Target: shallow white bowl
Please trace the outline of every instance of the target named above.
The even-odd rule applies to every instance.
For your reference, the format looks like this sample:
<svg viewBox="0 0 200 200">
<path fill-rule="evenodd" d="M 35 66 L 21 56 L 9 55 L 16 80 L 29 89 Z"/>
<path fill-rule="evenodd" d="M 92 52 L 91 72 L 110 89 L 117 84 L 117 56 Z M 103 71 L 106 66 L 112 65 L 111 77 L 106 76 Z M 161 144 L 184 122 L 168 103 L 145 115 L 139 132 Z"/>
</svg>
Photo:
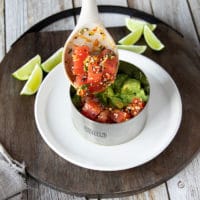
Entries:
<svg viewBox="0 0 200 200">
<path fill-rule="evenodd" d="M 175 136 L 180 125 L 182 113 L 182 105 L 180 96 L 177 88 L 173 80 L 165 70 L 157 64 L 144 56 L 122 50 L 119 50 L 120 59 L 125 57 L 126 61 L 134 64 L 140 67 L 147 76 L 151 86 L 151 98 L 149 102 L 148 115 L 144 128 L 140 134 L 135 138 L 123 144 L 112 146 L 103 146 L 96 144 L 84 139 L 73 126 L 70 109 L 69 89 L 70 85 L 64 74 L 64 70 L 62 65 L 57 66 L 52 72 L 50 72 L 43 82 L 37 94 L 35 102 L 35 118 L 38 129 L 41 135 L 45 141 L 58 155 L 76 165 L 87 168 L 96 170 L 109 171 L 122 170 L 138 166 L 154 158 L 162 152 L 169 144 Z"/>
</svg>

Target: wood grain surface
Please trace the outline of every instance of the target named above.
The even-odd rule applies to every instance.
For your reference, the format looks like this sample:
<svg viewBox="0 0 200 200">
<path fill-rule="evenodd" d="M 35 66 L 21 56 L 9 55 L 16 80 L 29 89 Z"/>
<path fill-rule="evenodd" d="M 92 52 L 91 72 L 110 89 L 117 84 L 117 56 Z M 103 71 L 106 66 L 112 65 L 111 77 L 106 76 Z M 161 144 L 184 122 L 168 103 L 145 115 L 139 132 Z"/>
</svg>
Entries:
<svg viewBox="0 0 200 200">
<path fill-rule="evenodd" d="M 29 97 L 19 96 L 19 91 L 24 83 L 17 81 L 11 77 L 11 73 L 34 55 L 39 53 L 44 60 L 51 55 L 54 51 L 64 44 L 67 36 L 71 32 L 46 32 L 29 34 L 16 43 L 5 57 L 1 63 L 0 84 L 0 104 L 3 105 L 0 111 L 0 125 L 1 129 L 0 139 L 5 146 L 14 157 L 20 161 L 24 160 L 27 166 L 27 170 L 30 175 L 43 182 L 67 193 L 91 197 L 115 197 L 121 195 L 129 195 L 149 189 L 165 181 L 174 175 L 188 163 L 197 151 L 199 149 L 200 137 L 199 133 L 200 125 L 197 120 L 200 118 L 200 111 L 196 109 L 200 104 L 196 93 L 200 93 L 200 81 L 199 77 L 200 73 L 197 67 L 199 63 L 199 58 L 194 51 L 187 48 L 187 41 L 168 28 L 160 24 L 157 29 L 156 33 L 166 46 L 165 51 L 157 53 L 149 49 L 145 54 L 157 62 L 167 70 L 175 81 L 180 91 L 183 104 L 183 117 L 181 126 L 176 137 L 167 149 L 154 160 L 142 166 L 128 170 L 113 172 L 102 172 L 85 169 L 76 166 L 64 160 L 58 156 L 44 143 L 37 130 L 33 114 L 34 100 L 34 96 Z M 117 42 L 126 33 L 128 32 L 124 27 L 108 29 Z M 8 88 L 5 92 L 3 88 Z"/>
<path fill-rule="evenodd" d="M 199 0 L 179 1 L 174 0 L 160 2 L 159 0 L 155 1 L 149 0 L 129 0 L 129 7 L 133 7 L 154 15 L 161 18 L 162 20 L 167 22 L 173 27 L 178 30 L 191 42 L 188 46 L 188 48 L 196 48 L 193 46 L 197 46 L 197 52 L 200 56 L 199 50 L 200 26 L 199 22 L 200 2 Z M 196 157 L 190 164 L 188 167 L 183 170 L 176 176 L 167 181 L 166 186 L 170 199 L 181 200 L 199 200 L 200 192 L 199 188 L 200 184 L 200 179 L 196 179 L 199 175 L 200 167 L 199 162 L 200 164 L 200 153 Z M 177 15 L 180 16 L 185 15 L 185 12 L 187 16 L 185 20 L 189 22 L 183 26 L 185 23 L 181 17 L 176 17 Z M 176 5 L 181 3 L 185 6 L 177 7 Z M 192 29 L 192 31 L 186 30 L 186 26 Z M 169 6 L 169 4 L 174 5 L 174 6 Z"/>
<path fill-rule="evenodd" d="M 105 26 L 108 27 L 112 27 L 117 25 L 118 26 L 123 26 L 124 24 L 124 17 L 128 17 L 126 15 L 112 14 L 111 14 L 104 13 L 100 15 L 101 18 L 104 23 Z M 105 0 L 96 0 L 96 1 L 98 5 L 102 5 L 106 4 L 107 5 L 111 5 L 122 6 L 127 7 L 127 1 L 117 0 L 114 1 L 114 4 L 113 1 L 106 1 L 105 3 Z M 79 0 L 74 0 L 74 5 L 75 7 L 79 7 L 81 6 L 81 2 L 83 1 Z M 76 16 L 77 21 L 78 20 L 78 16 Z M 113 21 L 117 22 L 117 24 L 115 23 L 113 23 Z"/>
<path fill-rule="evenodd" d="M 0 62 L 3 57 L 5 53 L 5 34 L 4 29 L 5 31 L 4 26 L 4 1 L 2 0 L 0 0 L 0 45 L 1 43 L 0 48 Z"/>
<path fill-rule="evenodd" d="M 188 0 L 188 6 L 190 13 L 191 11 L 191 16 L 193 21 L 195 30 L 196 30 L 198 39 L 200 39 L 200 13 L 199 15 L 200 7 L 200 1 L 198 0 Z"/>
<path fill-rule="evenodd" d="M 5 53 L 4 48 L 9 49 L 10 44 L 26 29 L 43 18 L 69 7 L 74 6 L 74 2 L 70 0 L 43 0 L 39 1 L 33 0 L 0 0 L 0 60 Z M 185 28 L 183 25 L 181 31 L 183 35 L 187 34 L 192 40 L 188 48 L 194 47 L 193 42 L 197 36 L 199 39 L 200 31 L 199 16 L 200 10 L 200 0 L 184 0 L 180 2 L 184 4 L 184 6 L 176 7 L 176 0 L 173 2 L 175 6 L 166 7 L 167 3 L 166 1 L 140 0 L 128 0 L 128 5 L 131 7 L 137 8 L 151 14 L 162 16 L 162 19 L 169 22 L 173 27 L 178 29 L 181 25 L 178 24 L 186 24 L 181 18 L 176 16 L 187 14 L 188 20 L 193 22 L 188 24 Z M 192 200 L 199 200 L 200 190 L 199 191 L 200 181 L 198 177 L 200 169 L 200 153 L 190 164 L 188 167 L 183 170 L 176 176 L 175 176 L 166 183 L 156 188 L 139 195 L 127 197 L 127 199 L 139 199 L 146 200 L 153 199 Z M 59 195 L 59 193 L 48 187 L 44 186 L 30 178 L 28 181 L 29 186 L 29 190 L 22 195 L 22 199 L 67 199 L 71 197 Z M 108 0 L 102 0 L 97 3 L 108 4 L 124 4 L 127 2 L 123 0 Z M 56 30 L 63 29 L 63 26 L 74 23 L 73 18 L 72 21 L 67 21 L 67 24 L 63 23 L 59 23 L 59 25 L 55 25 L 52 29 Z M 114 21 L 106 17 L 105 21 L 111 21 L 116 25 L 118 25 L 118 21 Z M 164 10 L 168 14 L 161 15 Z M 55 5 L 56 9 L 52 9 L 52 5 Z M 156 197 L 151 193 L 157 193 Z M 187 31 L 191 29 L 196 31 Z M 15 17 L 11 18 L 14 13 Z M 153 4 L 157 4 L 157 6 L 153 6 Z M 51 30 L 50 26 L 47 30 Z M 17 17 L 15 14 L 17 10 Z M 44 11 L 44 5 L 46 6 Z M 20 7 L 20 9 L 16 8 Z"/>
</svg>

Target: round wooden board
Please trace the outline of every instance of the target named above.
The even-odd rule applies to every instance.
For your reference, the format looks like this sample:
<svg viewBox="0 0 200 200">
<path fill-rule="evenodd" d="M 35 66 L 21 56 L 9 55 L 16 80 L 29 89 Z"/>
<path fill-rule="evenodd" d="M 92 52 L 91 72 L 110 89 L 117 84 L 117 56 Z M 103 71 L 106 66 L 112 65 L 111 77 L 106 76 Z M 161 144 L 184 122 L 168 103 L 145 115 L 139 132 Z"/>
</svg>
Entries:
<svg viewBox="0 0 200 200">
<path fill-rule="evenodd" d="M 200 103 L 199 99 L 200 89 L 200 70 L 199 65 L 200 61 L 200 57 L 190 45 L 179 35 L 166 26 L 159 24 L 156 33 L 166 46 L 163 52 L 155 52 L 149 49 L 145 54 L 165 68 L 175 81 L 179 89 L 181 95 L 183 106 L 183 116 L 181 125 L 175 138 L 166 150 L 153 160 L 141 166 L 124 171 L 108 172 L 95 171 L 82 168 L 74 165 L 64 160 L 53 152 L 42 139 L 37 129 L 34 118 L 34 102 L 35 96 L 20 96 L 19 93 L 24 83 L 13 78 L 10 74 L 36 54 L 40 54 L 43 60 L 50 56 L 54 51 L 63 45 L 70 31 L 58 32 L 46 32 L 32 33 L 28 34 L 16 43 L 2 61 L 0 65 L 0 140 L 14 158 L 20 161 L 25 161 L 28 173 L 33 177 L 42 182 L 67 193 L 92 197 L 115 197 L 121 195 L 128 195 L 149 189 L 167 180 L 181 170 L 193 157 L 198 152 L 200 144 L 200 125 L 199 121 L 200 117 Z M 116 41 L 129 32 L 123 27 L 109 29 Z"/>
</svg>

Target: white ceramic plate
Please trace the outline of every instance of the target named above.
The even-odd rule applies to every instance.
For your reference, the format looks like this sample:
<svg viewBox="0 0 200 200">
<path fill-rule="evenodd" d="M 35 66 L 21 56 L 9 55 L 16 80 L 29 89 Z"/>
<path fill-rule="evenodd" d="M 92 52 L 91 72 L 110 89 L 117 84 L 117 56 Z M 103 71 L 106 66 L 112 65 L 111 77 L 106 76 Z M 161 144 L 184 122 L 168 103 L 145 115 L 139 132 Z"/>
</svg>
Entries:
<svg viewBox="0 0 200 200">
<path fill-rule="evenodd" d="M 73 164 L 86 168 L 97 170 L 108 171 L 122 170 L 138 166 L 154 158 L 166 148 L 175 136 L 180 125 L 182 113 L 182 105 L 180 96 L 177 88 L 174 82 L 167 72 L 157 64 L 144 56 L 122 50 L 120 50 L 119 53 L 120 59 L 134 64 L 142 69 L 144 73 L 148 76 L 151 87 L 151 96 L 149 104 L 148 117 L 145 127 L 141 133 L 134 139 L 124 144 L 113 146 L 101 146 L 90 142 L 86 140 L 76 131 L 71 120 L 69 97 L 69 89 L 70 85 L 64 74 L 64 68 L 61 64 L 55 68 L 52 72 L 50 72 L 43 82 L 37 94 L 35 102 L 35 117 L 37 126 L 41 135 L 47 144 L 59 155 Z"/>
</svg>

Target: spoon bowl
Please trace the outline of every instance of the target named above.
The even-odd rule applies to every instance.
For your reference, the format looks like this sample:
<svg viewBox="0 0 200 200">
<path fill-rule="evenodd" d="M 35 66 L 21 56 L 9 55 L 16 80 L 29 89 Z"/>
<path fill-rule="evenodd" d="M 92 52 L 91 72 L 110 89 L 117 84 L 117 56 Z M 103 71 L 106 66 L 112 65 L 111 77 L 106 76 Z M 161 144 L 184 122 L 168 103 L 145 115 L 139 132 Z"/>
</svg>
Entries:
<svg viewBox="0 0 200 200">
<path fill-rule="evenodd" d="M 95 90 L 94 93 L 100 91 L 104 89 L 113 82 L 117 73 L 118 69 L 118 64 L 119 64 L 117 47 L 113 39 L 106 29 L 105 28 L 99 17 L 97 6 L 95 0 L 82 0 L 82 7 L 80 16 L 77 24 L 75 28 L 67 40 L 64 46 L 63 59 L 66 74 L 72 85 L 76 88 L 78 88 L 78 87 L 75 83 L 76 76 L 73 72 L 73 56 L 74 48 L 77 47 L 85 46 L 89 47 L 89 50 L 92 55 L 98 54 L 98 52 L 100 52 L 104 49 L 108 49 L 116 55 L 117 59 L 116 65 L 114 71 L 113 78 L 110 80 L 103 86 Z"/>
</svg>

